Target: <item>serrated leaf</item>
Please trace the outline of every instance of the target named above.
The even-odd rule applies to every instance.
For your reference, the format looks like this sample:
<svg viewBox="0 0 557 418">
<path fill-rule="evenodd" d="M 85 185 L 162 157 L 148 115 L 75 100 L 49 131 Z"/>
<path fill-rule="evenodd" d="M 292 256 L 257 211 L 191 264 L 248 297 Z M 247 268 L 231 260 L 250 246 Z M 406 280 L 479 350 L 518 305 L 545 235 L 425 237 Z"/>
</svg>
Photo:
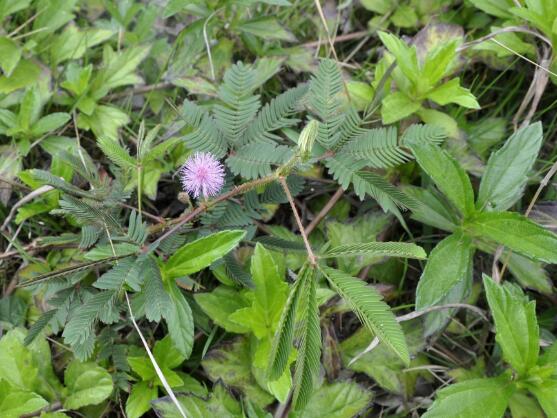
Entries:
<svg viewBox="0 0 557 418">
<path fill-rule="evenodd" d="M 475 236 L 492 240 L 516 252 L 531 258 L 539 260 L 548 263 L 557 263 L 557 235 L 549 231 L 520 214 L 509 212 L 484 212 L 475 216 L 471 222 L 466 225 L 466 230 Z"/>
<path fill-rule="evenodd" d="M 435 401 L 422 418 L 472 417 L 493 418 L 502 418 L 508 405 L 508 401 L 515 390 L 515 386 L 510 380 L 508 376 L 504 375 L 496 378 L 490 378 L 474 379 L 455 384 L 450 385 L 439 391 Z"/>
<path fill-rule="evenodd" d="M 168 315 L 171 304 L 170 297 L 164 288 L 160 270 L 155 260 L 148 258 L 145 263 L 143 268 L 144 280 L 143 292 L 145 296 L 145 315 L 148 320 L 158 322 L 164 317 Z"/>
<path fill-rule="evenodd" d="M 182 294 L 174 280 L 167 282 L 171 303 L 165 317 L 169 332 L 170 337 L 175 347 L 186 359 L 190 357 L 192 351 L 194 340 L 194 321 L 191 309 L 188 303 Z"/>
<path fill-rule="evenodd" d="M 480 184 L 478 199 L 476 206 L 482 210 L 499 211 L 508 210 L 521 196 L 528 179 L 528 175 L 536 159 L 543 140 L 543 134 L 541 122 L 536 123 L 522 128 L 515 132 L 498 151 L 491 154 Z"/>
<path fill-rule="evenodd" d="M 474 193 L 468 176 L 456 160 L 450 156 L 447 152 L 435 145 L 429 144 L 422 144 L 418 145 L 412 145 L 411 148 L 420 166 L 455 207 L 457 208 L 461 215 L 465 217 L 473 214 L 475 210 L 474 203 Z"/>
<path fill-rule="evenodd" d="M 470 238 L 460 233 L 456 232 L 442 240 L 433 250 L 429 256 L 428 262 L 421 276 L 416 292 L 416 310 L 420 310 L 440 303 L 458 283 L 466 279 L 472 255 L 472 242 Z M 450 316 L 446 312 L 445 316 Z"/>
<path fill-rule="evenodd" d="M 522 377 L 537 363 L 539 351 L 539 334 L 534 301 L 529 301 L 518 286 L 508 283 L 501 285 L 496 284 L 490 277 L 484 275 L 483 280 L 487 298 L 496 326 L 496 339 L 503 352 L 503 357 Z"/>
<path fill-rule="evenodd" d="M 105 369 L 93 363 L 81 363 L 78 361 L 74 361 L 66 368 L 64 376 L 64 381 L 68 391 L 68 395 L 63 402 L 64 408 L 71 409 L 78 409 L 84 406 L 98 404 L 108 398 L 112 392 L 113 388 L 113 384 L 111 376 Z"/>
<path fill-rule="evenodd" d="M 364 325 L 400 357 L 402 361 L 406 364 L 410 362 L 409 354 L 404 335 L 400 326 L 390 308 L 382 299 L 379 293 L 369 286 L 363 281 L 338 270 L 328 267 L 320 267 L 331 285 L 356 313 Z"/>
</svg>

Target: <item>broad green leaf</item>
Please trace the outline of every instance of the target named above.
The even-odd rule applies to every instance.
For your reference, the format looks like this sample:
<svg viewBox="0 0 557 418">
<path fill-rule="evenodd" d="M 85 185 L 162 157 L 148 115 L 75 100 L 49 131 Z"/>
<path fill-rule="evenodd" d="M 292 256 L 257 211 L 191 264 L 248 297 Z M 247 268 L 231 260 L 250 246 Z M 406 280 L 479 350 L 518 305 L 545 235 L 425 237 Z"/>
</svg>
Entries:
<svg viewBox="0 0 557 418">
<path fill-rule="evenodd" d="M 7 394 L 2 398 L 0 393 L 0 410 L 3 418 L 20 418 L 22 415 L 35 412 L 48 405 L 48 402 L 43 398 L 37 394 L 30 391 L 25 391 L 12 388 L 7 383 L 0 380 L 0 385 L 5 386 L 1 389 L 7 390 Z"/>
<path fill-rule="evenodd" d="M 145 356 L 128 356 L 127 361 L 133 372 L 140 376 L 143 381 L 151 380 L 156 378 L 156 372 L 149 358 Z"/>
<path fill-rule="evenodd" d="M 63 403 L 64 407 L 70 409 L 77 409 L 87 405 L 95 405 L 103 401 L 109 397 L 113 389 L 112 377 L 105 369 L 93 363 L 82 363 L 75 360 L 66 368 L 64 376 L 64 381 L 68 391 L 68 395 Z"/>
<path fill-rule="evenodd" d="M 0 380 L 5 381 L 0 386 L 4 385 L 12 387 L 14 390 L 31 391 L 50 401 L 57 398 L 62 386 L 54 373 L 49 345 L 45 339 L 41 337 L 36 338 L 26 346 L 25 341 L 27 332 L 21 328 L 15 328 L 4 334 L 0 341 Z"/>
<path fill-rule="evenodd" d="M 82 129 L 90 130 L 94 133 L 96 137 L 107 137 L 115 140 L 118 136 L 117 133 L 119 128 L 129 123 L 130 119 L 127 113 L 114 106 L 102 105 L 97 105 L 89 116 L 81 111 L 78 117 L 78 127 Z"/>
<path fill-rule="evenodd" d="M 509 409 L 513 418 L 544 418 L 546 417 L 539 403 L 535 398 L 531 396 L 525 391 L 516 391 L 509 400 Z M 554 415 L 546 415 L 550 417 L 557 417 L 557 413 Z M 554 396 L 557 396 L 557 392 Z"/>
<path fill-rule="evenodd" d="M 165 336 L 162 340 L 158 340 L 155 344 L 153 350 L 153 354 L 156 360 L 158 365 L 162 368 L 172 369 L 176 368 L 181 364 L 182 364 L 186 357 L 180 353 L 180 352 L 173 343 L 171 336 Z"/>
<path fill-rule="evenodd" d="M 421 107 L 420 101 L 415 101 L 402 92 L 395 92 L 388 95 L 382 102 L 381 113 L 383 124 L 390 124 L 409 116 L 418 111 Z"/>
<path fill-rule="evenodd" d="M 535 310 L 535 301 L 529 301 L 518 286 L 507 282 L 502 285 L 498 285 L 489 277 L 484 275 L 483 280 L 487 298 L 496 326 L 496 340 L 502 349 L 503 357 L 520 375 L 524 376 L 537 363 L 539 351 L 539 330 Z"/>
<path fill-rule="evenodd" d="M 466 226 L 466 231 L 478 237 L 492 240 L 522 255 L 548 263 L 557 263 L 557 235 L 549 231 L 520 214 L 508 212 L 486 212 L 476 215 Z"/>
<path fill-rule="evenodd" d="M 239 338 L 232 342 L 223 345 L 208 352 L 201 363 L 205 371 L 210 379 L 215 382 L 221 380 L 228 386 L 238 389 L 242 392 L 253 402 L 261 406 L 266 406 L 272 402 L 274 398 L 265 390 L 258 385 L 251 371 L 252 363 L 250 351 L 250 343 L 244 338 Z"/>
<path fill-rule="evenodd" d="M 470 0 L 471 3 L 477 8 L 486 12 L 487 13 L 500 18 L 507 19 L 512 17 L 511 8 L 517 4 L 512 0 Z"/>
<path fill-rule="evenodd" d="M 226 286 L 220 285 L 211 292 L 194 294 L 194 298 L 204 312 L 218 325 L 229 332 L 236 333 L 246 333 L 250 329 L 230 319 L 230 315 L 239 310 L 248 307 L 249 303 L 241 293 L 234 289 Z"/>
<path fill-rule="evenodd" d="M 330 258 L 350 256 L 359 256 L 366 255 L 382 257 L 397 257 L 419 259 L 424 259 L 427 257 L 425 251 L 420 247 L 414 244 L 399 242 L 368 242 L 366 243 L 342 245 L 328 249 L 325 253 L 320 254 L 320 258 Z"/>
<path fill-rule="evenodd" d="M 281 25 L 275 17 L 261 17 L 242 22 L 237 28 L 242 32 L 248 33 L 265 39 L 276 39 L 293 42 L 296 41 L 295 36 Z"/>
<path fill-rule="evenodd" d="M 217 383 L 214 387 L 212 393 L 207 397 L 200 397 L 193 394 L 178 394 L 177 398 L 181 405 L 184 412 L 188 418 L 245 418 L 241 405 L 228 392 L 221 383 Z M 184 418 L 169 397 L 164 397 L 152 402 L 153 407 L 158 416 L 166 418 Z"/>
<path fill-rule="evenodd" d="M 414 82 L 420 77 L 420 71 L 415 47 L 407 45 L 399 38 L 394 35 L 383 32 L 379 32 L 379 37 L 384 45 L 395 58 L 397 66 L 400 68 L 406 77 Z"/>
<path fill-rule="evenodd" d="M 61 112 L 56 112 L 43 117 L 36 122 L 32 127 L 31 131 L 34 136 L 39 136 L 44 134 L 55 130 L 61 127 L 70 119 L 70 114 Z"/>
<path fill-rule="evenodd" d="M 13 70 L 10 76 L 0 76 L 0 94 L 8 94 L 18 89 L 32 85 L 38 80 L 41 70 L 36 64 L 29 60 L 21 59 Z"/>
<path fill-rule="evenodd" d="M 498 211 L 508 210 L 521 196 L 528 179 L 528 175 L 536 159 L 542 143 L 543 135 L 541 122 L 536 123 L 522 128 L 515 132 L 506 142 L 504 146 L 490 156 L 486 169 L 482 177 L 476 207 L 481 210 Z"/>
<path fill-rule="evenodd" d="M 258 243 L 251 260 L 251 272 L 253 279 L 254 286 L 253 301 L 252 306 L 239 310 L 229 316 L 231 320 L 252 331 L 258 339 L 267 338 L 272 338 L 279 320 L 281 312 L 288 295 L 288 286 L 284 279 L 284 271 L 275 260 L 270 252 L 262 244 Z"/>
<path fill-rule="evenodd" d="M 357 416 L 371 402 L 373 395 L 371 391 L 366 390 L 361 386 L 354 382 L 348 381 L 343 381 L 330 384 L 325 384 L 313 393 L 307 405 L 300 411 L 293 414 L 291 418 L 351 418 Z"/>
<path fill-rule="evenodd" d="M 455 384 L 450 385 L 437 392 L 437 396 L 435 401 L 422 418 L 472 417 L 491 418 L 502 418 L 507 408 L 509 398 L 510 398 L 515 390 L 515 386 L 507 374 L 496 378 L 492 378 L 474 379 Z"/>
<path fill-rule="evenodd" d="M 437 39 L 437 45 L 432 47 L 432 50 L 427 53 L 423 69 L 424 76 L 427 77 L 429 86 L 435 86 L 446 74 L 457 55 L 457 49 L 460 39 L 455 39 L 450 40 L 442 39 Z M 430 33 L 433 38 L 435 29 L 434 26 L 430 29 Z"/>
<path fill-rule="evenodd" d="M 165 316 L 165 318 L 170 336 L 174 345 L 181 355 L 188 359 L 191 354 L 194 340 L 194 321 L 191 309 L 187 301 L 174 281 L 168 281 L 166 285 L 170 296 L 171 304 Z"/>
<path fill-rule="evenodd" d="M 450 207 L 446 204 L 431 190 L 421 188 L 413 186 L 405 186 L 402 190 L 417 202 L 419 202 L 414 210 L 413 208 L 411 217 L 422 223 L 450 232 L 454 230 L 458 222 Z"/>
<path fill-rule="evenodd" d="M 452 103 L 454 103 L 466 108 L 475 109 L 480 109 L 480 106 L 473 94 L 467 89 L 461 86 L 459 78 L 455 78 L 428 92 L 426 97 L 443 106 Z"/>
<path fill-rule="evenodd" d="M 535 386 L 533 385 L 529 386 L 528 388 L 534 395 L 540 404 L 546 414 L 548 418 L 557 418 L 557 379 L 548 379 Z"/>
<path fill-rule="evenodd" d="M 167 279 L 173 279 L 191 274 L 199 271 L 206 267 L 232 250 L 244 237 L 247 232 L 239 230 L 232 230 L 228 231 L 221 231 L 186 244 L 173 254 L 164 265 L 164 274 Z"/>
<path fill-rule="evenodd" d="M 139 46 L 131 47 L 121 52 L 115 53 L 106 43 L 103 52 L 103 64 L 101 71 L 97 72 L 95 77 L 92 82 L 91 87 L 93 94 L 93 98 L 97 100 L 105 96 L 110 90 L 121 86 L 140 83 L 143 79 L 134 73 L 137 67 L 147 56 L 151 46 Z"/>
<path fill-rule="evenodd" d="M 4 17 L 29 7 L 31 0 L 0 0 L 0 21 L 4 19 Z"/>
<path fill-rule="evenodd" d="M 68 25 L 61 34 L 55 37 L 54 41 L 50 47 L 50 53 L 53 66 L 67 60 L 78 60 L 84 55 L 87 50 L 110 38 L 115 33 L 111 30 L 107 29 L 100 29 L 94 28 L 83 30 L 79 30 L 75 25 Z"/>
<path fill-rule="evenodd" d="M 326 267 L 322 267 L 325 276 L 331 285 L 355 312 L 366 327 L 399 356 L 404 363 L 408 364 L 410 360 L 407 345 L 400 325 L 397 321 L 389 306 L 383 301 L 379 293 L 365 282 L 333 268 Z"/>
<path fill-rule="evenodd" d="M 26 391 L 34 391 L 38 378 L 38 364 L 33 358 L 32 354 L 23 344 L 23 338 L 18 338 L 21 331 L 13 330 L 3 336 L 0 340 L 0 378 L 12 387 Z"/>
<path fill-rule="evenodd" d="M 455 232 L 438 243 L 431 253 L 425 268 L 420 278 L 416 292 L 416 310 L 420 310 L 438 304 L 451 290 L 456 284 L 464 280 L 467 276 L 473 250 L 471 239 L 459 232 Z"/>
<path fill-rule="evenodd" d="M 9 38 L 4 36 L 0 36 L 0 67 L 6 76 L 9 77 L 21 58 L 21 50 L 15 42 Z"/>
<path fill-rule="evenodd" d="M 128 418 L 138 418 L 151 409 L 151 400 L 157 399 L 158 393 L 158 388 L 149 382 L 142 381 L 134 384 L 127 399 L 125 409 Z"/>
<path fill-rule="evenodd" d="M 455 159 L 451 157 L 448 153 L 437 146 L 432 144 L 418 144 L 410 146 L 420 166 L 449 200 L 459 211 L 462 216 L 466 217 L 474 214 L 474 193 L 469 179 L 466 173 Z"/>
</svg>

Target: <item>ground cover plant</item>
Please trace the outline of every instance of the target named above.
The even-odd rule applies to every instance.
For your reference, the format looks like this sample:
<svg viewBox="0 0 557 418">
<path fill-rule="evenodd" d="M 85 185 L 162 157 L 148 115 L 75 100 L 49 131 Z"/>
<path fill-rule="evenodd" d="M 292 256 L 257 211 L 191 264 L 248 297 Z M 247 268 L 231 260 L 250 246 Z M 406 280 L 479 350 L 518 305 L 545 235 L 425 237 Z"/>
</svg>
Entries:
<svg viewBox="0 0 557 418">
<path fill-rule="evenodd" d="M 234 418 L 390 417 L 529 418 L 557 417 L 557 299 L 553 277 L 557 260 L 556 186 L 557 68 L 555 56 L 557 4 L 554 0 L 371 0 L 350 1 L 284 0 L 0 0 L 0 417 L 143 417 Z"/>
</svg>

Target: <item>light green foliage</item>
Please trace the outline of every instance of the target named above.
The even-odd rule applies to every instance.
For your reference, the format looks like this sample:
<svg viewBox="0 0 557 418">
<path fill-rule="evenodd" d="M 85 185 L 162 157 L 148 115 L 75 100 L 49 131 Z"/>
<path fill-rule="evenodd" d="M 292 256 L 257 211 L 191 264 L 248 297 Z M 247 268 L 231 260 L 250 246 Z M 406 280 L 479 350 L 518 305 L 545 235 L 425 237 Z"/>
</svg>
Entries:
<svg viewBox="0 0 557 418">
<path fill-rule="evenodd" d="M 92 405 L 97 404 L 109 397 L 113 389 L 112 379 L 109 373 L 103 368 L 93 363 L 82 363 L 74 360 L 67 368 L 64 375 L 64 381 L 67 387 L 69 394 L 64 402 L 64 407 L 70 409 L 77 409 L 87 405 Z"/>
<path fill-rule="evenodd" d="M 416 310 L 421 310 L 432 306 L 461 301 L 471 283 L 471 267 L 473 252 L 471 239 L 461 233 L 454 233 L 441 241 L 433 250 L 429 256 L 428 262 L 421 276 L 416 292 Z M 434 312 L 427 315 L 426 320 L 426 334 L 431 334 L 444 326 L 448 317 L 447 312 Z M 452 262 L 447 262 L 448 258 Z"/>
<path fill-rule="evenodd" d="M 451 385 L 439 391 L 437 399 L 423 417 L 428 418 L 454 416 L 471 417 L 476 416 L 480 416 L 488 418 L 499 418 L 503 417 L 509 399 L 515 390 L 515 386 L 506 374 L 497 378 L 474 379 Z"/>
<path fill-rule="evenodd" d="M 250 352 L 250 344 L 248 340 L 241 338 L 218 348 L 216 348 L 210 351 L 202 362 L 203 367 L 211 380 L 216 381 L 221 380 L 226 384 L 231 387 L 239 389 L 248 396 L 251 401 L 261 406 L 265 406 L 273 402 L 274 397 L 266 390 L 260 386 L 252 372 L 252 362 Z"/>
<path fill-rule="evenodd" d="M 461 86 L 459 78 L 454 78 L 444 83 L 440 81 L 453 73 L 453 64 L 457 57 L 457 47 L 460 42 L 456 39 L 445 42 L 440 42 L 438 46 L 429 51 L 425 57 L 418 57 L 416 46 L 410 46 L 396 36 L 383 32 L 379 32 L 379 37 L 391 55 L 386 58 L 387 62 L 397 62 L 392 75 L 399 91 L 390 94 L 383 99 L 381 112 L 383 123 L 388 124 L 392 123 L 416 113 L 420 114 L 423 100 L 429 99 L 440 105 L 454 103 L 467 108 L 478 109 L 479 105 L 472 93 L 467 89 Z"/>
<path fill-rule="evenodd" d="M 270 251 L 266 249 L 263 245 L 257 244 L 251 260 L 251 273 L 254 284 L 253 301 L 250 307 L 239 309 L 230 315 L 230 320 L 237 323 L 242 326 L 251 330 L 258 339 L 268 338 L 272 338 L 278 322 L 282 308 L 286 300 L 288 291 L 288 287 L 284 280 L 284 271 L 279 264 L 275 262 Z"/>
<path fill-rule="evenodd" d="M 245 237 L 245 231 L 223 231 L 199 239 L 182 247 L 171 257 L 167 261 L 164 266 L 164 274 L 167 279 L 173 279 L 195 273 L 210 265 L 210 264 L 230 251 Z"/>
<path fill-rule="evenodd" d="M 158 388 L 162 385 L 150 359 L 146 356 L 129 356 L 127 360 L 133 372 L 139 376 L 141 380 L 134 384 L 130 395 L 126 403 L 126 415 L 136 418 L 141 416 L 151 408 L 150 401 L 157 398 L 159 392 Z M 169 336 L 156 342 L 152 351 L 156 361 L 169 384 L 172 388 L 181 387 L 185 383 L 180 374 L 172 370 L 181 365 L 185 358 L 175 346 Z"/>
<path fill-rule="evenodd" d="M 188 417 L 195 418 L 217 417 L 228 418 L 242 418 L 245 416 L 242 412 L 242 407 L 225 388 L 222 384 L 216 384 L 212 392 L 206 397 L 199 397 L 192 394 L 184 394 L 178 395 L 178 399 L 184 411 Z M 181 418 L 183 417 L 168 396 L 157 400 L 153 404 L 155 410 L 160 414 L 166 418 Z"/>
<path fill-rule="evenodd" d="M 466 173 L 458 163 L 445 151 L 434 145 L 426 144 L 412 146 L 412 150 L 418 162 L 422 168 L 440 190 L 450 201 L 463 217 L 467 217 L 471 215 L 475 212 L 474 205 L 474 193 L 469 179 Z"/>
<path fill-rule="evenodd" d="M 323 386 L 316 390 L 310 398 L 308 404 L 301 410 L 293 414 L 293 417 L 316 418 L 351 418 L 363 410 L 368 405 L 372 398 L 372 393 L 367 391 L 355 382 L 346 381 L 344 382 L 338 382 Z"/>
<path fill-rule="evenodd" d="M 517 286 L 507 283 L 502 286 L 497 285 L 491 278 L 485 275 L 483 279 L 487 298 L 496 325 L 496 339 L 503 352 L 503 357 L 519 374 L 524 375 L 537 364 L 539 350 L 539 330 L 535 310 L 535 302 L 528 300 Z"/>
<path fill-rule="evenodd" d="M 549 231 L 520 214 L 509 212 L 494 213 L 492 212 L 486 212 L 477 215 L 470 222 L 466 224 L 466 230 L 475 236 L 487 238 L 505 246 L 512 250 L 531 258 L 550 263 L 557 263 L 557 235 Z"/>
<path fill-rule="evenodd" d="M 481 181 L 477 203 L 478 208 L 484 210 L 500 211 L 509 209 L 522 195 L 525 186 L 528 179 L 528 175 L 537 157 L 543 139 L 541 122 L 523 128 L 514 133 L 497 152 L 492 153 Z"/>
<path fill-rule="evenodd" d="M 41 337 L 36 339 L 28 346 L 24 345 L 25 332 L 20 329 L 13 329 L 0 339 L 0 379 L 2 383 L 0 391 L 0 406 L 3 416 L 17 418 L 21 415 L 35 412 L 61 399 L 63 407 L 71 410 L 80 408 L 84 406 L 97 404 L 105 400 L 112 394 L 113 386 L 111 375 L 103 368 L 93 363 L 81 363 L 75 359 L 68 365 L 64 374 L 64 387 L 53 372 L 50 348 L 46 340 Z"/>
</svg>

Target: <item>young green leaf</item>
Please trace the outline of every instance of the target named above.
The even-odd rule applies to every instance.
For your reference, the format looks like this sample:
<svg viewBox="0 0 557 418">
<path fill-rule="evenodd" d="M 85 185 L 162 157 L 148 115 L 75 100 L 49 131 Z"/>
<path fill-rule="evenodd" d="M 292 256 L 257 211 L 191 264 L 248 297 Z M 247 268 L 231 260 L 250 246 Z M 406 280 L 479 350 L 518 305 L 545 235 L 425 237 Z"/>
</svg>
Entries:
<svg viewBox="0 0 557 418">
<path fill-rule="evenodd" d="M 182 294 L 175 281 L 172 280 L 165 283 L 168 292 L 170 296 L 171 303 L 167 311 L 164 315 L 167 324 L 170 337 L 174 345 L 181 355 L 188 359 L 191 354 L 194 340 L 194 321 L 191 309 L 186 299 Z"/>
<path fill-rule="evenodd" d="M 158 394 L 158 387 L 154 385 L 149 381 L 142 381 L 134 384 L 127 399 L 125 409 L 128 418 L 138 418 L 151 409 L 151 401 L 157 398 Z"/>
<path fill-rule="evenodd" d="M 489 239 L 507 247 L 511 250 L 529 257 L 535 259 L 548 263 L 557 263 L 557 235 L 547 230 L 520 214 L 509 212 L 485 212 L 477 215 L 466 226 L 467 232 L 471 233 L 477 237 Z"/>
<path fill-rule="evenodd" d="M 404 335 L 400 326 L 390 308 L 376 291 L 365 282 L 338 270 L 328 267 L 321 267 L 322 271 L 331 285 L 355 312 L 365 326 L 384 343 L 392 349 L 401 359 L 406 364 L 410 362 L 409 354 Z"/>
<path fill-rule="evenodd" d="M 164 266 L 164 273 L 166 278 L 173 279 L 191 274 L 199 271 L 207 267 L 213 262 L 231 251 L 244 237 L 247 232 L 239 230 L 230 230 L 228 231 L 222 231 L 199 239 L 193 242 L 186 244 L 173 254 L 168 260 Z"/>
<path fill-rule="evenodd" d="M 419 259 L 424 259 L 427 257 L 425 251 L 420 247 L 412 243 L 396 242 L 370 242 L 364 243 L 343 245 L 331 248 L 324 253 L 320 254 L 320 258 L 332 258 L 348 256 L 356 256 L 365 255 L 381 257 L 397 257 Z"/>
<path fill-rule="evenodd" d="M 263 245 L 257 244 L 251 260 L 251 273 L 253 278 L 254 286 L 251 306 L 236 311 L 229 316 L 230 320 L 250 330 L 258 340 L 269 343 L 276 331 L 277 326 L 280 319 L 281 312 L 288 296 L 288 286 L 284 280 L 285 271 L 283 266 L 277 260 Z M 259 367 L 263 368 L 267 362 L 262 362 Z"/>
<path fill-rule="evenodd" d="M 469 179 L 466 173 L 455 159 L 450 156 L 447 152 L 435 145 L 429 144 L 421 144 L 419 145 L 412 145 L 411 148 L 420 166 L 449 200 L 459 211 L 462 216 L 466 217 L 471 215 L 475 212 L 474 203 L 474 193 Z"/>
<path fill-rule="evenodd" d="M 460 383 L 450 385 L 439 391 L 436 399 L 432 405 L 421 418 L 471 417 L 494 418 L 502 418 L 507 408 L 509 399 L 515 391 L 515 387 L 507 374 L 496 378 L 487 378 L 467 380 Z"/>
<path fill-rule="evenodd" d="M 417 202 L 417 207 L 412 209 L 412 218 L 427 225 L 447 231 L 451 232 L 455 229 L 458 222 L 455 215 L 449 206 L 439 198 L 433 190 L 425 189 L 413 186 L 405 186 L 403 190 L 410 198 Z"/>
<path fill-rule="evenodd" d="M 496 340 L 502 349 L 503 357 L 519 374 L 524 376 L 537 363 L 539 351 L 539 330 L 535 310 L 535 301 L 529 301 L 518 286 L 508 283 L 501 285 L 496 284 L 490 277 L 484 275 L 483 280 L 487 298 L 496 326 Z"/>
<path fill-rule="evenodd" d="M 347 381 L 339 381 L 329 384 L 324 384 L 313 393 L 307 405 L 302 409 L 293 413 L 291 418 L 352 418 L 359 415 L 368 405 L 371 401 L 373 396 L 372 392 L 363 388 L 362 386 L 355 382 Z"/>
<path fill-rule="evenodd" d="M 528 388 L 534 395 L 543 409 L 546 414 L 548 418 L 553 418 L 557 417 L 557 379 L 554 378 L 545 380 L 537 385 L 529 385 Z"/>
<path fill-rule="evenodd" d="M 460 302 L 460 300 L 447 300 L 455 286 L 468 280 L 470 265 L 473 251 L 470 238 L 458 232 L 456 232 L 441 241 L 432 251 L 425 268 L 420 278 L 416 292 L 416 307 L 417 311 L 436 305 L 449 302 Z M 426 334 L 431 334 L 444 325 L 451 314 L 450 310 L 428 314 L 426 324 Z"/>
<path fill-rule="evenodd" d="M 98 404 L 108 398 L 112 392 L 113 388 L 112 376 L 103 368 L 93 363 L 81 363 L 78 361 L 74 361 L 65 369 L 64 380 L 65 384 L 68 390 L 68 394 L 63 403 L 64 408 L 71 409 L 78 409 L 84 406 Z"/>
<path fill-rule="evenodd" d="M 0 36 L 0 67 L 3 71 L 6 76 L 9 77 L 21 58 L 22 50 L 13 40 L 9 38 L 4 36 Z"/>
<path fill-rule="evenodd" d="M 480 184 L 478 199 L 476 206 L 479 210 L 499 211 L 508 210 L 521 196 L 528 179 L 528 175 L 536 159 L 542 143 L 543 135 L 541 122 L 536 123 L 522 128 L 515 132 L 498 151 L 491 154 Z"/>
</svg>

